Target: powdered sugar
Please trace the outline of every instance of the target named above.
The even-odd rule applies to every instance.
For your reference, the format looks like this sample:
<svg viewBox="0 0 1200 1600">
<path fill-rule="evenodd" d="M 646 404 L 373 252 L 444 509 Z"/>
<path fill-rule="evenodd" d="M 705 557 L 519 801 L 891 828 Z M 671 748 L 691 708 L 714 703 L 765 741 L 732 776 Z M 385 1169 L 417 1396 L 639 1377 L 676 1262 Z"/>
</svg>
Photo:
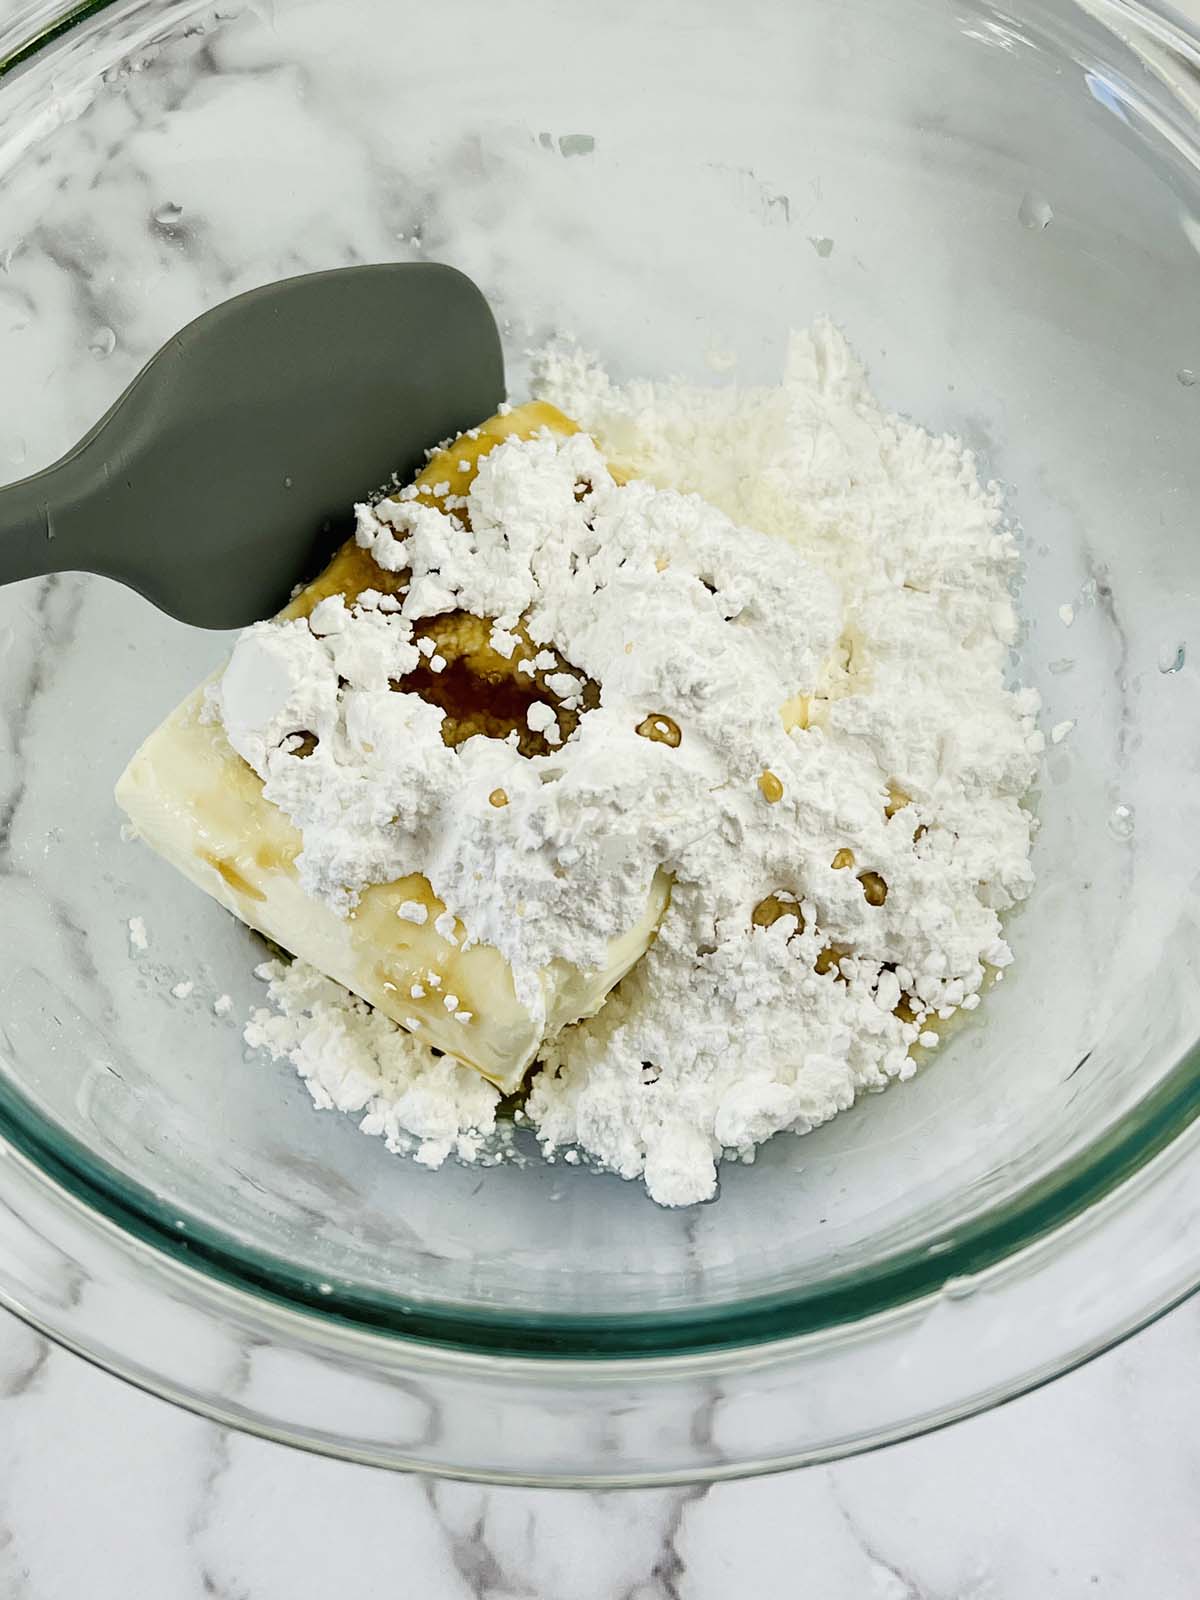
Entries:
<svg viewBox="0 0 1200 1600">
<path fill-rule="evenodd" d="M 498 1092 L 477 1073 L 446 1056 L 437 1056 L 410 1034 L 306 964 L 266 962 L 257 971 L 269 984 L 268 994 L 276 1010 L 257 1009 L 245 1030 L 245 1041 L 291 1063 L 305 1081 L 317 1108 L 335 1108 L 360 1116 L 361 1131 L 382 1136 L 391 1150 L 412 1154 L 422 1163 L 436 1168 L 453 1152 L 463 1159 L 476 1159 L 485 1140 L 494 1134 Z"/>
<path fill-rule="evenodd" d="M 558 958 L 588 969 L 640 913 L 656 869 L 672 874 L 672 899 L 654 943 L 597 1014 L 549 1041 L 526 1110 L 547 1151 L 577 1148 L 673 1205 L 708 1197 L 722 1151 L 743 1154 L 781 1128 L 804 1132 L 851 1104 L 859 1091 L 914 1072 L 913 1045 L 936 1045 L 933 1023 L 976 1004 L 986 971 L 1010 960 L 997 915 L 1029 892 L 1029 819 L 1021 806 L 1041 745 L 1033 693 L 1007 691 L 1002 675 L 1016 626 L 1008 589 L 1018 558 L 994 489 L 980 487 L 969 451 L 880 412 L 842 336 L 824 323 L 793 341 L 786 379 L 778 389 L 693 391 L 677 385 L 613 387 L 598 366 L 572 350 L 551 350 L 538 363 L 538 390 L 594 434 L 506 442 L 484 457 L 468 498 L 470 526 L 407 495 L 359 510 L 359 541 L 385 570 L 411 575 L 399 611 L 325 600 L 307 621 L 257 625 L 239 643 L 217 699 L 231 740 L 304 834 L 304 887 L 346 910 L 366 884 L 423 872 L 468 940 L 495 945 L 511 964 L 518 992 L 536 1002 L 538 970 Z M 363 1126 L 434 1165 L 452 1150 L 468 1157 L 493 1126 L 496 1095 L 490 1086 L 299 965 L 269 974 L 280 1017 L 258 1012 L 246 1037 L 295 1062 L 319 1102 L 366 1114 Z M 477 737 L 448 749 L 438 707 L 388 687 L 419 659 L 412 624 L 454 609 L 490 620 L 497 648 L 527 629 L 565 702 L 592 680 L 600 697 L 559 749 L 528 759 L 507 740 Z M 528 726 L 559 730 L 553 706 L 536 701 Z M 623 485 L 607 469 L 611 460 L 637 476 Z M 317 739 L 300 755 L 300 729 Z"/>
<path fill-rule="evenodd" d="M 657 868 L 692 873 L 685 860 L 728 819 L 740 829 L 759 806 L 753 780 L 773 761 L 786 764 L 792 746 L 779 712 L 791 695 L 814 692 L 837 638 L 839 603 L 835 586 L 791 549 L 731 522 L 700 499 L 640 483 L 617 485 L 590 437 L 549 435 L 503 443 L 485 457 L 469 494 L 470 532 L 451 514 L 402 497 L 359 509 L 359 540 L 385 569 L 411 574 L 402 609 L 393 615 L 327 598 L 306 619 L 255 625 L 240 638 L 217 695 L 231 744 L 264 779 L 264 794 L 302 829 L 301 882 L 309 892 L 349 910 L 363 886 L 421 872 L 473 941 L 495 946 L 510 963 L 519 999 L 535 1014 L 540 1002 L 539 972 L 557 958 L 587 970 L 603 966 L 607 947 L 642 916 Z M 507 631 L 521 624 L 537 645 L 551 644 L 602 692 L 560 754 L 529 760 L 507 741 L 479 736 L 452 750 L 443 742 L 439 707 L 388 686 L 415 666 L 412 624 L 451 611 L 468 611 Z M 554 746 L 561 740 L 554 708 L 538 699 L 527 711 L 527 725 Z M 649 715 L 669 718 L 685 732 L 676 750 L 638 732 Z M 542 672 L 558 664 L 556 653 L 543 649 L 531 664 Z M 315 749 L 301 750 L 300 729 L 316 737 Z M 508 797 L 503 808 L 489 802 L 497 789 Z"/>
</svg>

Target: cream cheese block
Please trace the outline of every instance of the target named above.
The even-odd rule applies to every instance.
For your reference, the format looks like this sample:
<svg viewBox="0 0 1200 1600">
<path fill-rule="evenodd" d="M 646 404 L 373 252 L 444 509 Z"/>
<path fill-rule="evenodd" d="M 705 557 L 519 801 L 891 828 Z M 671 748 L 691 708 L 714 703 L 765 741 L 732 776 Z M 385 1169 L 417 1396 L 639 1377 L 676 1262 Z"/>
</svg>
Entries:
<svg viewBox="0 0 1200 1600">
<path fill-rule="evenodd" d="M 446 908 L 420 874 L 369 887 L 345 917 L 303 890 L 295 862 L 304 841 L 289 819 L 264 797 L 260 777 L 233 749 L 201 686 L 145 741 L 118 782 L 115 796 L 141 838 L 243 922 L 353 991 L 429 1044 L 474 1067 L 505 1092 L 515 1091 L 546 1038 L 599 1010 L 609 992 L 649 947 L 670 899 L 670 879 L 661 871 L 655 876 L 640 918 L 608 946 L 606 961 L 587 972 L 561 959 L 539 972 L 545 1016 L 535 1016 L 517 997 L 510 965 L 494 947 L 470 943 L 460 922 L 448 938 L 434 926 Z M 488 649 L 486 627 L 471 617 L 454 615 L 425 625 L 443 654 L 461 665 L 457 703 L 447 708 L 446 742 L 488 730 L 513 687 L 524 646 L 508 661 Z M 493 419 L 432 457 L 416 484 L 429 502 L 465 492 L 479 458 L 506 436 L 528 436 L 542 427 L 573 433 L 576 427 L 551 407 L 534 404 Z M 282 619 L 307 615 L 320 599 L 341 592 L 349 603 L 366 588 L 393 592 L 404 576 L 384 572 L 351 540 L 282 614 Z M 546 693 L 539 673 L 526 675 L 520 687 Z M 478 706 L 470 704 L 470 686 L 478 687 Z"/>
</svg>

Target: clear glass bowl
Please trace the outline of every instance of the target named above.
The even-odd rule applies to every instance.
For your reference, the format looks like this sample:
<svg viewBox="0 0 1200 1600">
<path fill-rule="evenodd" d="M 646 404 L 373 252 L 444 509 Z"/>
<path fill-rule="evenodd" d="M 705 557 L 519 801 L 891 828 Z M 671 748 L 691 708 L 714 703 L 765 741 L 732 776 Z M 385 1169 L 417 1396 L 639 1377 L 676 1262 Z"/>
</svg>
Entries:
<svg viewBox="0 0 1200 1600">
<path fill-rule="evenodd" d="M 255 940 L 143 849 L 121 842 L 111 785 L 140 738 L 224 654 L 225 639 L 177 626 L 102 578 L 67 576 L 0 591 L 0 1296 L 30 1322 L 135 1382 L 235 1425 L 360 1460 L 500 1479 L 602 1483 L 711 1477 L 825 1458 L 931 1427 L 1002 1399 L 1083 1359 L 1190 1290 L 1196 1280 L 1200 1001 L 1198 712 L 1200 420 L 1200 160 L 1192 95 L 1200 54 L 1180 24 L 1124 0 L 1020 0 L 1003 13 L 977 0 L 824 0 L 598 6 L 567 0 L 433 7 L 382 0 L 268 0 L 256 7 L 123 0 L 60 17 L 43 3 L 0 23 L 0 477 L 20 478 L 69 446 L 176 327 L 221 298 L 279 276 L 362 260 L 450 260 L 480 283 L 503 322 L 513 392 L 520 393 L 527 346 L 569 328 L 622 375 L 679 372 L 714 382 L 706 356 L 733 349 L 742 382 L 774 379 L 788 328 L 827 310 L 847 327 L 888 403 L 967 439 L 1012 491 L 1026 543 L 1020 670 L 1073 733 L 1045 759 L 1035 897 L 1011 925 L 1016 967 L 932 1066 L 804 1139 L 778 1136 L 751 1167 L 726 1168 L 716 1203 L 679 1214 L 654 1209 L 639 1187 L 559 1166 L 424 1171 L 312 1107 L 299 1080 L 244 1053 L 236 1024 L 210 1008 L 227 991 L 242 1015 L 258 998 Z M 131 960 L 126 919 L 144 917 L 151 949 Z"/>
</svg>

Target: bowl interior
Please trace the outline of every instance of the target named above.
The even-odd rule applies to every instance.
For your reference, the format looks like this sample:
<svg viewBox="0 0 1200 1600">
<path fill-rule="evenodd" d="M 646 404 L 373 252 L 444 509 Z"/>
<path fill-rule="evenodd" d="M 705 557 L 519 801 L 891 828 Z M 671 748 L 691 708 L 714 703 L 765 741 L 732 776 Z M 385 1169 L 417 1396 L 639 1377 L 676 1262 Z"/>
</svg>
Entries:
<svg viewBox="0 0 1200 1600">
<path fill-rule="evenodd" d="M 978 1014 L 910 1084 L 869 1100 L 808 1137 L 778 1136 L 751 1166 L 725 1167 L 718 1202 L 679 1214 L 655 1209 L 637 1186 L 561 1166 L 426 1171 L 312 1106 L 299 1079 L 244 1052 L 239 1021 L 260 998 L 258 941 L 141 847 L 122 841 L 111 785 L 142 736 L 223 656 L 228 640 L 178 626 L 103 578 L 67 576 L 0 590 L 0 1111 L 5 1127 L 105 1204 L 122 1205 L 223 1267 L 401 1328 L 414 1310 L 468 1339 L 505 1325 L 586 1350 L 599 1318 L 652 1342 L 716 1339 L 729 1309 L 774 1302 L 826 1317 L 879 1304 L 897 1257 L 946 1273 L 983 1222 L 1022 1242 L 1021 1204 L 1036 1187 L 1103 1174 L 1111 1143 L 1172 1083 L 1200 1031 L 1196 878 L 1200 801 L 1196 720 L 1200 383 L 1200 186 L 1167 94 L 1100 19 L 1064 2 L 1009 9 L 918 0 L 587 7 L 574 1 L 457 7 L 453 48 L 438 8 L 300 0 L 216 17 L 192 4 L 158 9 L 152 43 L 139 7 L 119 7 L 0 86 L 0 479 L 23 477 L 70 445 L 177 326 L 219 299 L 281 275 L 371 259 L 444 259 L 475 277 L 503 323 L 512 392 L 522 393 L 527 349 L 564 328 L 601 353 L 616 376 L 678 374 L 713 383 L 712 352 L 735 352 L 740 382 L 774 381 L 788 331 L 827 310 L 847 328 L 888 404 L 967 440 L 1005 484 L 1025 538 L 1024 634 L 1012 670 L 1044 694 L 1046 727 L 1072 719 L 1071 736 L 1048 751 L 1037 805 L 1037 894 L 1009 927 L 1017 963 Z M 150 950 L 131 959 L 126 919 L 145 919 Z"/>
</svg>

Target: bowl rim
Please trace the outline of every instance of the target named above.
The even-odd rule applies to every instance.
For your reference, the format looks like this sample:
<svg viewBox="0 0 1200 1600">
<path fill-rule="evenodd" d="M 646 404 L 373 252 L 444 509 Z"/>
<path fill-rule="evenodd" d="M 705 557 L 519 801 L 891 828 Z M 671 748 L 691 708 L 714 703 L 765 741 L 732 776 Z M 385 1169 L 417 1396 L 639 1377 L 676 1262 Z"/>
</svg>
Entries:
<svg viewBox="0 0 1200 1600">
<path fill-rule="evenodd" d="M 0 80 L 32 59 L 42 50 L 83 22 L 114 5 L 122 4 L 122 0 L 76 0 L 75 4 L 66 6 L 62 11 L 44 18 L 29 34 L 16 37 L 0 58 Z"/>
<path fill-rule="evenodd" d="M 601 1361 L 742 1349 L 818 1334 L 903 1308 L 943 1290 L 948 1281 L 972 1279 L 1058 1232 L 1137 1175 L 1200 1117 L 1200 1042 L 1196 1043 L 1146 1097 L 1079 1153 L 969 1222 L 949 1225 L 922 1242 L 880 1256 L 866 1269 L 851 1269 L 808 1284 L 695 1308 L 600 1314 L 538 1313 L 499 1305 L 480 1313 L 469 1305 L 321 1281 L 286 1258 L 235 1243 L 222 1231 L 125 1176 L 63 1130 L 52 1126 L 12 1084 L 0 1078 L 0 1142 L 27 1158 L 46 1177 L 128 1236 L 232 1288 L 401 1341 L 502 1357 Z"/>
<path fill-rule="evenodd" d="M 939 1293 L 854 1325 L 749 1348 L 611 1360 L 518 1358 L 379 1337 L 350 1323 L 311 1314 L 224 1283 L 207 1271 L 137 1242 L 14 1150 L 0 1164 L 0 1303 L 47 1337 L 123 1380 L 211 1420 L 290 1446 L 371 1465 L 495 1483 L 601 1488 L 717 1481 L 828 1462 L 939 1429 L 1032 1390 L 1102 1354 L 1194 1293 L 1198 1259 L 1191 1243 L 1200 1203 L 1194 1176 L 1200 1149 L 1199 1118 L 1156 1157 L 1071 1223 L 973 1279 L 948 1281 Z M 417 1405 L 429 1426 L 396 1428 L 387 1412 L 398 1396 Z M 251 1381 L 262 1364 L 266 1389 Z"/>
<path fill-rule="evenodd" d="M 705 1306 L 702 1312 L 667 1310 L 617 1316 L 536 1314 L 503 1308 L 474 1313 L 471 1307 L 335 1288 L 332 1293 L 282 1258 L 246 1249 L 197 1218 L 181 1218 L 181 1211 L 118 1172 L 65 1132 L 52 1127 L 16 1087 L 0 1081 L 0 1138 L 122 1235 L 253 1296 L 405 1343 L 497 1356 L 610 1361 L 758 1347 L 860 1322 L 938 1293 L 949 1279 L 975 1277 L 1057 1232 L 1140 1173 L 1200 1117 L 1200 1039 L 1146 1096 L 1088 1146 L 1002 1203 L 929 1241 L 881 1256 L 868 1269 L 785 1290 Z M 1123 22 L 1192 63 L 1200 65 L 1200 32 L 1170 5 L 1133 0 L 1074 0 L 1080 10 Z M 0 57 L 0 82 L 83 24 L 133 0 L 81 0 L 48 18 Z M 1200 170 L 1196 122 L 1188 114 L 1192 158 Z"/>
</svg>

